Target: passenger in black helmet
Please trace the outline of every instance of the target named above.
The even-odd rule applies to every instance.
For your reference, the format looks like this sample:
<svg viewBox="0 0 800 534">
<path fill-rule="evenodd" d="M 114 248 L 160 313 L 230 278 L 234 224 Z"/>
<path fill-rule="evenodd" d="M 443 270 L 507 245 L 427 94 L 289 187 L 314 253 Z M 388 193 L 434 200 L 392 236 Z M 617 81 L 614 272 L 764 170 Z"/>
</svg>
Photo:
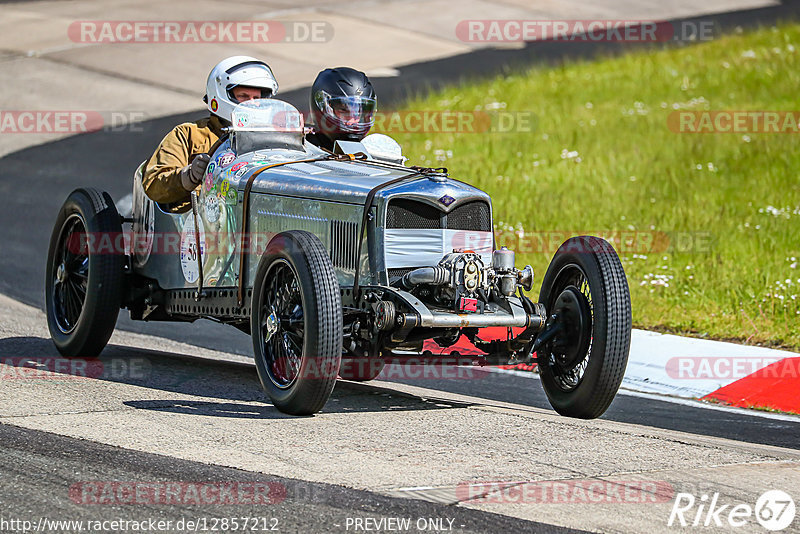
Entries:
<svg viewBox="0 0 800 534">
<path fill-rule="evenodd" d="M 340 67 L 321 71 L 313 83 L 310 98 L 310 112 L 314 130 L 305 138 L 312 144 L 331 151 L 336 140 L 359 141 L 366 136 L 374 122 L 374 117 L 377 107 L 377 99 L 371 83 L 364 73 L 348 67 Z"/>
</svg>

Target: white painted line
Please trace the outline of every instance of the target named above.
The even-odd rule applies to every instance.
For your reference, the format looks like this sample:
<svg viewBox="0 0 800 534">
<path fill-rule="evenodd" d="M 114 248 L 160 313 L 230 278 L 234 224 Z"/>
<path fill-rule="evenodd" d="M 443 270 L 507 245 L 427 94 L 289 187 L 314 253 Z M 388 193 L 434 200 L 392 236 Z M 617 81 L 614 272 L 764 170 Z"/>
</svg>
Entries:
<svg viewBox="0 0 800 534">
<path fill-rule="evenodd" d="M 491 372 L 495 372 L 528 378 L 533 378 L 539 380 L 539 375 L 537 372 L 512 369 L 503 369 L 496 367 L 487 367 L 482 368 Z"/>
<path fill-rule="evenodd" d="M 680 398 L 656 393 L 651 393 L 634 390 L 622 387 L 617 394 L 644 398 L 693 407 L 764 418 L 791 422 L 796 423 L 800 423 L 800 416 L 796 416 L 785 414 L 772 413 L 756 410 L 718 405 L 713 404 L 691 399 Z M 485 368 L 491 372 L 513 375 L 531 379 L 539 380 L 539 374 L 527 371 L 503 369 L 493 367 Z"/>
<path fill-rule="evenodd" d="M 636 329 L 632 331 L 629 360 L 623 381 L 623 388 L 650 394 L 657 394 L 688 399 L 701 398 L 771 364 L 787 358 L 796 358 L 799 354 L 790 351 L 659 333 Z M 717 367 L 716 362 L 720 362 L 727 365 Z"/>
<path fill-rule="evenodd" d="M 695 400 L 672 397 L 621 388 L 618 394 L 662 401 L 682 405 L 744 415 L 753 416 L 796 423 L 800 423 L 800 416 L 795 416 L 787 414 L 764 412 L 764 411 L 720 405 Z"/>
<path fill-rule="evenodd" d="M 651 393 L 659 393 L 687 398 L 703 397 L 772 363 L 790 357 L 797 357 L 798 353 L 761 347 L 659 333 L 635 329 L 632 333 L 630 354 L 623 384 L 630 388 Z M 713 372 L 711 366 L 716 359 L 724 359 L 730 362 L 748 363 L 746 375 L 740 376 L 731 372 L 723 374 Z M 675 376 L 680 373 L 680 361 L 686 362 L 695 359 L 709 365 L 704 371 L 698 372 L 699 367 L 695 367 L 693 372 L 683 376 Z"/>
</svg>

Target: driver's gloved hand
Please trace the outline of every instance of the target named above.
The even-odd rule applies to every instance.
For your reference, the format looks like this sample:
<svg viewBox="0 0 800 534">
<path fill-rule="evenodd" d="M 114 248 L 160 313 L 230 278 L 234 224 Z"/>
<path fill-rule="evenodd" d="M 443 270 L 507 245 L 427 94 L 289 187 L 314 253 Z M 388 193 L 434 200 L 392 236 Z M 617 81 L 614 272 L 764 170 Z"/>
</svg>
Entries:
<svg viewBox="0 0 800 534">
<path fill-rule="evenodd" d="M 190 192 L 197 188 L 201 183 L 210 160 L 209 154 L 202 153 L 196 156 L 189 165 L 180 170 L 180 175 L 181 183 L 184 189 Z"/>
</svg>

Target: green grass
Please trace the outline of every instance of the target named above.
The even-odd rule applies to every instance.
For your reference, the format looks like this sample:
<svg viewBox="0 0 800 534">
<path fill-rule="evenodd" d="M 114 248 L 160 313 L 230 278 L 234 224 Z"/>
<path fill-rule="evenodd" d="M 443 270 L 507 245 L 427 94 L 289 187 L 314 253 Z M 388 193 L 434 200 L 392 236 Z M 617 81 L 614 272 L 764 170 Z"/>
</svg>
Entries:
<svg viewBox="0 0 800 534">
<path fill-rule="evenodd" d="M 800 25 L 783 25 L 685 47 L 640 52 L 589 62 L 570 63 L 557 67 L 544 67 L 453 88 L 410 101 L 407 110 L 499 110 L 533 112 L 538 119 L 532 131 L 515 133 L 407 134 L 390 132 L 402 145 L 412 164 L 449 167 L 451 175 L 487 191 L 493 199 L 498 244 L 518 245 L 506 237 L 510 228 L 529 237 L 541 237 L 540 232 L 576 232 L 613 233 L 640 231 L 640 244 L 652 232 L 659 236 L 654 251 L 631 249 L 616 242 L 631 287 L 634 323 L 638 327 L 800 349 L 800 134 L 676 134 L 667 127 L 667 116 L 675 109 L 702 110 L 800 110 Z M 531 263 L 540 281 L 555 249 L 535 247 L 517 255 L 517 264 Z"/>
</svg>

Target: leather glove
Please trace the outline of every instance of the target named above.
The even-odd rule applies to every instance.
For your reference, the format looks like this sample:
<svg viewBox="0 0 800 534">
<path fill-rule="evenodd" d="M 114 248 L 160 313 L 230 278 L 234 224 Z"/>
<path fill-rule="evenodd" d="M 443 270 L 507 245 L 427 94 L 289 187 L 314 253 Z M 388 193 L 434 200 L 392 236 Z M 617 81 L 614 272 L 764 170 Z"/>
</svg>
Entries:
<svg viewBox="0 0 800 534">
<path fill-rule="evenodd" d="M 202 153 L 196 156 L 189 165 L 180 170 L 180 175 L 181 183 L 184 189 L 190 192 L 195 190 L 201 183 L 210 160 L 209 154 Z"/>
</svg>

